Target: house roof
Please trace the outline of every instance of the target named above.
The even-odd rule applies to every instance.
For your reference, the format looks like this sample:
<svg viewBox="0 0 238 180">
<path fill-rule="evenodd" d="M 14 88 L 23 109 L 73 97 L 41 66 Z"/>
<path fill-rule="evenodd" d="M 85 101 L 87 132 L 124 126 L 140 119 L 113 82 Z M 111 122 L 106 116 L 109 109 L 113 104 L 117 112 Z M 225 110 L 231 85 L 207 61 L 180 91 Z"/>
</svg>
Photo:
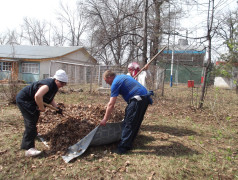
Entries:
<svg viewBox="0 0 238 180">
<path fill-rule="evenodd" d="M 45 59 L 61 57 L 68 54 L 82 49 L 86 51 L 85 48 L 78 46 L 66 47 L 46 46 L 37 46 L 17 45 L 0 45 L 0 58 L 22 59 Z"/>
</svg>

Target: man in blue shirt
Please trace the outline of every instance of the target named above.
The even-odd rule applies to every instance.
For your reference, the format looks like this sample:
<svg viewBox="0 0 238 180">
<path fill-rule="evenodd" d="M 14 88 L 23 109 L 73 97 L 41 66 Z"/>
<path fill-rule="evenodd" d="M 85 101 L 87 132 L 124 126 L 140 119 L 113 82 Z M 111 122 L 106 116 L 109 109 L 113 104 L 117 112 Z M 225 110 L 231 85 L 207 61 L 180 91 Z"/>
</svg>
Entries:
<svg viewBox="0 0 238 180">
<path fill-rule="evenodd" d="M 148 92 L 146 88 L 137 81 L 130 76 L 122 74 L 123 75 L 117 75 L 110 70 L 104 71 L 103 77 L 107 84 L 111 85 L 111 95 L 110 100 L 107 106 L 106 112 L 104 116 L 103 120 L 101 120 L 100 125 L 106 125 L 106 121 L 107 122 L 116 102 L 117 97 L 119 93 L 128 104 L 125 110 L 125 115 L 124 120 L 122 126 L 122 131 L 121 140 L 118 146 L 116 153 L 119 154 L 124 154 L 132 148 L 132 144 L 138 132 L 146 111 L 149 104 L 152 104 L 152 99 L 151 101 L 150 95 L 154 95 L 152 91 Z"/>
</svg>

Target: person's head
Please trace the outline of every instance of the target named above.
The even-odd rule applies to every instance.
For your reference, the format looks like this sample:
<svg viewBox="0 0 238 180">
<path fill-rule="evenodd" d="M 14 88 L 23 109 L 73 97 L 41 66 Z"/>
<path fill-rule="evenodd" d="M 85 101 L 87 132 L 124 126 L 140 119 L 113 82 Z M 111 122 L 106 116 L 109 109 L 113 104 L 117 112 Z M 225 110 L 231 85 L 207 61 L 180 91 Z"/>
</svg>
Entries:
<svg viewBox="0 0 238 180">
<path fill-rule="evenodd" d="M 107 70 L 103 73 L 103 77 L 106 83 L 110 85 L 111 85 L 116 75 L 115 73 L 110 70 Z"/>
<path fill-rule="evenodd" d="M 128 71 L 133 78 L 140 70 L 140 67 L 138 63 L 134 62 L 133 62 L 129 64 L 128 67 Z"/>
<path fill-rule="evenodd" d="M 59 69 L 59 71 L 58 69 L 53 77 L 55 80 L 57 87 L 60 88 L 66 85 L 67 85 L 68 79 L 68 77 L 65 71 L 61 69 Z"/>
</svg>

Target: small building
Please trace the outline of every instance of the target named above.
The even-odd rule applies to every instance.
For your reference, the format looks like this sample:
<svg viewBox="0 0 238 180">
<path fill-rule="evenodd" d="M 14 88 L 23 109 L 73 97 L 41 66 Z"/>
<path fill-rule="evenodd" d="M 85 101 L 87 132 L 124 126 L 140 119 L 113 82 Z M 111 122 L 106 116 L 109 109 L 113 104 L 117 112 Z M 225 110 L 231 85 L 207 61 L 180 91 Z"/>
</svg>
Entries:
<svg viewBox="0 0 238 180">
<path fill-rule="evenodd" d="M 69 83 L 79 83 L 82 81 L 87 81 L 87 74 L 90 73 L 90 67 L 95 66 L 97 63 L 96 59 L 91 56 L 84 47 L 75 46 L 69 47 L 38 46 L 14 45 L 0 45 L 0 80 L 6 79 L 19 80 L 26 81 L 24 82 L 29 83 L 49 77 L 52 77 L 57 70 L 61 69 L 65 70 L 69 77 Z"/>
<path fill-rule="evenodd" d="M 206 51 L 204 47 L 199 46 L 191 45 L 188 44 L 188 40 L 184 39 L 179 39 L 178 44 L 175 44 L 173 49 L 172 47 L 168 50 L 164 50 L 162 54 L 163 60 L 163 61 L 167 61 L 171 62 L 172 58 L 173 58 L 174 62 L 174 63 L 178 63 L 181 65 L 190 65 L 194 66 L 203 67 L 204 60 Z M 173 53 L 173 57 L 172 56 Z"/>
<path fill-rule="evenodd" d="M 236 63 L 234 63 L 232 69 L 230 71 L 230 77 L 228 78 L 229 77 L 216 76 L 214 80 L 214 87 L 216 87 L 224 89 L 233 89 L 237 88 L 238 74 L 238 64 Z M 226 65 L 226 62 L 221 61 L 217 61 L 216 64 L 216 66 L 221 66 Z"/>
<path fill-rule="evenodd" d="M 214 87 L 218 87 L 224 89 L 234 89 L 236 86 L 231 78 L 219 77 L 215 77 L 214 82 Z"/>
<path fill-rule="evenodd" d="M 160 61 L 159 59 L 158 65 L 162 68 L 166 70 L 165 79 L 166 82 L 170 82 L 171 78 L 171 69 L 172 67 L 173 77 L 173 82 L 178 83 L 187 83 L 189 79 L 190 80 L 194 80 L 195 84 L 200 84 L 202 76 L 205 57 L 206 52 L 205 47 L 193 45 L 188 44 L 188 40 L 184 39 L 179 39 L 178 44 L 176 44 L 172 47 L 169 49 L 163 51 L 160 56 Z"/>
</svg>

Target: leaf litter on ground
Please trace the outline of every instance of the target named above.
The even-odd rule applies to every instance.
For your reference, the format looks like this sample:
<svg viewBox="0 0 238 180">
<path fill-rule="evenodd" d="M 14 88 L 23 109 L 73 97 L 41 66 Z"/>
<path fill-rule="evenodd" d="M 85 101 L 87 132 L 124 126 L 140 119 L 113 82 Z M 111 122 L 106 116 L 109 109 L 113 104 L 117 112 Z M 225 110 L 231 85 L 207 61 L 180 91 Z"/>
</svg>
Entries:
<svg viewBox="0 0 238 180">
<path fill-rule="evenodd" d="M 62 155 L 67 151 L 68 147 L 76 143 L 84 137 L 98 125 L 103 118 L 106 111 L 105 105 L 98 104 L 96 105 L 88 105 L 82 104 L 70 105 L 66 105 L 62 103 L 59 103 L 59 107 L 63 110 L 63 115 L 57 114 L 54 110 L 48 109 L 43 113 L 40 116 L 38 124 L 37 123 L 38 132 L 47 142 L 50 147 L 50 149 L 48 153 L 52 154 L 56 153 Z M 122 121 L 123 117 L 123 112 L 119 109 L 115 108 L 108 122 L 118 122 Z"/>
</svg>

